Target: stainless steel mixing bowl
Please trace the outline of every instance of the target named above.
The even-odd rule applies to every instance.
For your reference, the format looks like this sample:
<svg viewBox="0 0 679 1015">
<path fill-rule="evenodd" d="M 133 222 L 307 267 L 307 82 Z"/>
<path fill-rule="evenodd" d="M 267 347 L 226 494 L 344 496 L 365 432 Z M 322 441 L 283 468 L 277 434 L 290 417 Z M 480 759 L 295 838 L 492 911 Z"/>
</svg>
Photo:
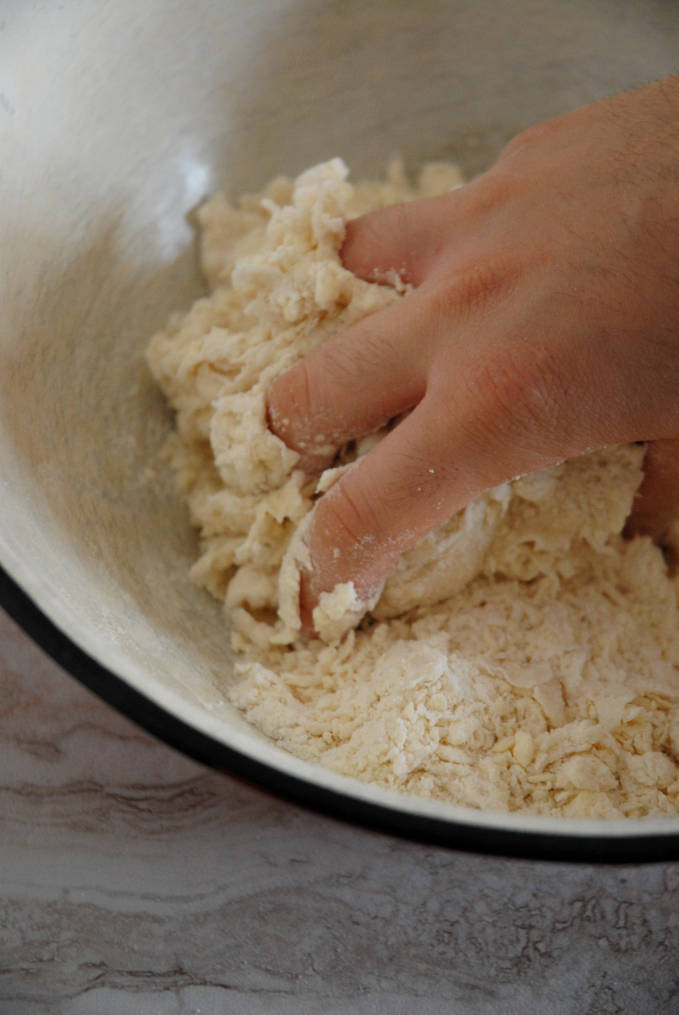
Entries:
<svg viewBox="0 0 679 1015">
<path fill-rule="evenodd" d="M 68 0 L 6 1 L 0 8 L 0 534 L 1 596 L 6 609 L 67 669 L 122 711 L 184 751 L 312 806 L 407 835 L 483 851 L 601 860 L 679 857 L 679 819 L 588 823 L 487 814 L 381 791 L 293 758 L 255 732 L 224 702 L 223 689 L 232 675 L 228 636 L 218 606 L 186 579 L 196 540 L 158 455 L 169 424 L 167 412 L 144 367 L 141 353 L 150 334 L 201 291 L 189 213 L 203 197 L 222 185 L 233 195 L 258 187 L 278 171 L 292 173 L 339 153 L 357 174 L 380 171 L 390 154 L 401 151 L 409 162 L 453 156 L 472 174 L 488 163 L 509 135 L 533 122 L 676 69 L 679 18 L 674 0 L 386 0 L 382 3 L 231 0 Z"/>
</svg>

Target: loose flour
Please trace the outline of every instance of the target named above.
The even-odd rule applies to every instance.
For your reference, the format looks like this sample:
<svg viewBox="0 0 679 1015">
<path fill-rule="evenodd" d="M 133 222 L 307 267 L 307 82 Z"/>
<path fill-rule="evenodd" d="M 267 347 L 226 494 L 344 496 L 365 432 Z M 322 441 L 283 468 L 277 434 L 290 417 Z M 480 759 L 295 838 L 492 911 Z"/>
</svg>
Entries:
<svg viewBox="0 0 679 1015">
<path fill-rule="evenodd" d="M 396 162 L 384 182 L 350 185 L 344 164 L 337 159 L 304 172 L 297 180 L 275 179 L 260 196 L 247 196 L 234 208 L 219 194 L 200 209 L 203 268 L 211 291 L 185 314 L 177 314 L 150 343 L 147 362 L 176 412 L 176 428 L 167 449 L 202 542 L 191 578 L 223 601 L 240 661 L 228 696 L 250 721 L 287 750 L 343 773 L 395 789 L 483 808 L 585 817 L 613 817 L 679 813 L 679 580 L 671 575 L 660 550 L 644 537 L 627 542 L 620 535 L 641 477 L 643 447 L 612 447 L 499 487 L 483 495 L 405 555 L 366 618 L 348 583 L 323 600 L 315 619 L 325 641 L 301 640 L 297 599 L 304 546 L 300 530 L 314 504 L 350 464 L 382 437 L 378 433 L 339 451 L 334 467 L 312 482 L 295 466 L 299 458 L 266 428 L 265 395 L 270 380 L 316 345 L 366 315 L 408 296 L 403 285 L 376 285 L 359 280 L 343 268 L 338 256 L 347 219 L 389 203 L 443 192 L 462 182 L 454 166 L 429 165 L 412 187 Z"/>
</svg>

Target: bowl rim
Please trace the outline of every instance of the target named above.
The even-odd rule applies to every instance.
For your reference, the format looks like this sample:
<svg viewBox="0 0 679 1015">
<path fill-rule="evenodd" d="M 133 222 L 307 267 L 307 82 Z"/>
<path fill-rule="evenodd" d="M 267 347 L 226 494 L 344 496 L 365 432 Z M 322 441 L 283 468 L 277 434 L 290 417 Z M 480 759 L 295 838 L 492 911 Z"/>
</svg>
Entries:
<svg viewBox="0 0 679 1015">
<path fill-rule="evenodd" d="M 277 797 L 350 824 L 427 845 L 441 846 L 459 851 L 530 860 L 594 864 L 636 864 L 679 860 L 679 831 L 623 835 L 602 833 L 599 821 L 595 832 L 575 835 L 552 830 L 501 828 L 481 823 L 465 822 L 399 809 L 397 805 L 379 803 L 306 780 L 253 757 L 192 726 L 151 699 L 94 658 L 61 630 L 8 572 L 0 564 L 0 605 L 28 636 L 64 670 L 111 707 L 156 738 L 210 768 L 239 779 Z"/>
</svg>

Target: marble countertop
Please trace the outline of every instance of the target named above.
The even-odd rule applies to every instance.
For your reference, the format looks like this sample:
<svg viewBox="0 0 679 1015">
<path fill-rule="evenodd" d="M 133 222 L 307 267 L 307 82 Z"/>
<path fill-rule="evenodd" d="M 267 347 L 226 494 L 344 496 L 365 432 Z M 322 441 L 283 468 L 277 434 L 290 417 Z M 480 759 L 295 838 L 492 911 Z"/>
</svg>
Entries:
<svg viewBox="0 0 679 1015">
<path fill-rule="evenodd" d="M 223 1015 L 440 1015 L 674 1014 L 679 1012 L 679 864 L 601 868 L 486 858 L 418 845 L 344 825 L 273 798 L 234 779 L 203 768 L 150 737 L 94 697 L 48 659 L 0 611 L 0 879 L 0 1015 Z"/>
</svg>

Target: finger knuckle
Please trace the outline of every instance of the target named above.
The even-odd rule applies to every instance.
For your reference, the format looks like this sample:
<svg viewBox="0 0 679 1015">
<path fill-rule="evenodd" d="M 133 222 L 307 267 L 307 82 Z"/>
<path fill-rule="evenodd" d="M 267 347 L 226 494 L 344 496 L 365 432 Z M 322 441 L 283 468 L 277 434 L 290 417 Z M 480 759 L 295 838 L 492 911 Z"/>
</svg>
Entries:
<svg viewBox="0 0 679 1015">
<path fill-rule="evenodd" d="M 345 235 L 340 254 L 341 260 L 345 268 L 360 277 L 364 277 L 370 274 L 374 267 L 375 254 L 379 247 L 379 232 L 372 215 L 368 214 L 346 222 Z"/>
<path fill-rule="evenodd" d="M 504 145 L 500 155 L 500 161 L 521 154 L 536 147 L 552 136 L 555 128 L 551 121 L 546 121 L 529 126 L 521 130 Z"/>
<path fill-rule="evenodd" d="M 350 221 L 346 224 L 345 237 L 341 251 L 341 260 L 345 267 L 360 277 L 372 281 L 381 281 L 386 273 L 394 269 L 405 277 L 408 272 L 408 265 L 403 260 L 405 251 L 410 249 L 409 239 L 412 231 L 411 210 L 404 204 L 398 204 L 366 214 Z"/>
<path fill-rule="evenodd" d="M 477 223 L 494 214 L 511 199 L 515 184 L 511 177 L 501 171 L 497 167 L 493 167 L 460 190 L 455 192 L 459 210 L 458 214 L 465 219 Z"/>
<path fill-rule="evenodd" d="M 270 429 L 289 446 L 303 451 L 304 437 L 309 423 L 313 418 L 316 403 L 316 399 L 307 361 L 303 359 L 297 364 L 272 382 L 267 395 L 267 416 Z"/>
<path fill-rule="evenodd" d="M 331 537 L 339 537 L 338 541 L 354 547 L 367 547 L 371 544 L 378 545 L 384 541 L 385 534 L 380 504 L 370 491 L 356 484 L 343 482 L 338 484 L 322 502 L 323 523 Z"/>
<path fill-rule="evenodd" d="M 477 424 L 496 438 L 526 443 L 528 447 L 538 441 L 542 447 L 562 437 L 564 396 L 560 374 L 549 356 L 532 351 L 529 356 L 503 353 L 483 359 L 470 379 L 471 394 L 477 406 Z"/>
<path fill-rule="evenodd" d="M 490 303 L 505 293 L 511 288 L 514 271 L 509 263 L 504 261 L 488 259 L 483 264 L 464 267 L 448 274 L 430 294 L 431 308 L 438 319 L 443 321 L 485 310 Z"/>
</svg>

